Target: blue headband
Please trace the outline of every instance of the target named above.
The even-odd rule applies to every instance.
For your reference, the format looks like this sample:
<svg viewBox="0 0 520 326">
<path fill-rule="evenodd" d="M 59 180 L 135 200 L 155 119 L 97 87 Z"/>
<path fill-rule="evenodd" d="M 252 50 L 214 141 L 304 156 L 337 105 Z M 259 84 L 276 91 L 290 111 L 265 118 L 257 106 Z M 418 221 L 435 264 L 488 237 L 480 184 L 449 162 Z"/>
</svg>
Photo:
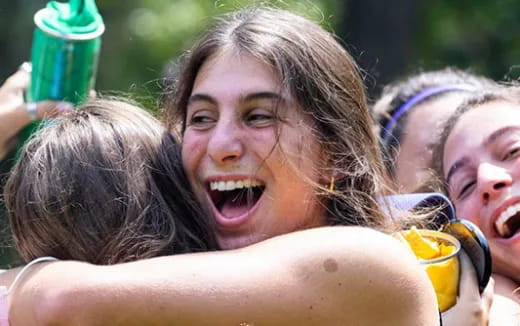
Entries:
<svg viewBox="0 0 520 326">
<path fill-rule="evenodd" d="M 470 85 L 462 84 L 447 84 L 445 85 L 441 85 L 429 87 L 417 93 L 404 103 L 396 110 L 395 110 L 390 119 L 384 127 L 384 132 L 383 143 L 386 144 L 388 139 L 392 134 L 392 132 L 399 118 L 407 112 L 411 108 L 416 105 L 420 102 L 432 96 L 446 92 L 459 90 L 466 91 L 471 91 L 476 89 Z"/>
</svg>

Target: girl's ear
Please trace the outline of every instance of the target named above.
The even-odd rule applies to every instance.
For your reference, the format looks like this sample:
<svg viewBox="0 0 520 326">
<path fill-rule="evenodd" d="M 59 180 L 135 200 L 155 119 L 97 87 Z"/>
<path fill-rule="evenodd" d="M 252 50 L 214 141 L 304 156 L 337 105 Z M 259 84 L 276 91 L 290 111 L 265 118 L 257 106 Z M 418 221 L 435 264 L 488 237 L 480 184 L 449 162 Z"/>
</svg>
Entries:
<svg viewBox="0 0 520 326">
<path fill-rule="evenodd" d="M 319 183 L 330 190 L 334 190 L 334 183 L 337 178 L 338 171 L 337 173 L 336 169 L 333 167 L 333 163 L 329 158 L 329 156 L 322 152 L 320 156 L 321 157 L 322 157 L 320 164 L 320 174 Z"/>
</svg>

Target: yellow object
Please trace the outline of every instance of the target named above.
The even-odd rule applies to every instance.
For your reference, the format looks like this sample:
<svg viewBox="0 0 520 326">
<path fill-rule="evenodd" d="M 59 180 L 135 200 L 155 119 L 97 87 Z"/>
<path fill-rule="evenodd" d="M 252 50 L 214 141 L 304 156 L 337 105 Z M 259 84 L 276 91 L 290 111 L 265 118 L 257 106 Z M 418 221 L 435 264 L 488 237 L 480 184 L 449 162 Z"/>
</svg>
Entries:
<svg viewBox="0 0 520 326">
<path fill-rule="evenodd" d="M 459 263 L 457 255 L 460 246 L 455 238 L 441 232 L 428 230 L 417 230 L 414 226 L 408 231 L 401 232 L 397 238 L 407 244 L 424 266 L 426 271 L 435 290 L 440 311 L 443 312 L 455 305 L 457 298 L 459 275 Z"/>
<path fill-rule="evenodd" d="M 416 257 L 423 259 L 431 259 L 441 257 L 441 252 L 439 247 L 435 241 L 429 240 L 423 237 L 414 226 L 409 231 L 404 232 L 403 236 L 409 244 Z"/>
</svg>

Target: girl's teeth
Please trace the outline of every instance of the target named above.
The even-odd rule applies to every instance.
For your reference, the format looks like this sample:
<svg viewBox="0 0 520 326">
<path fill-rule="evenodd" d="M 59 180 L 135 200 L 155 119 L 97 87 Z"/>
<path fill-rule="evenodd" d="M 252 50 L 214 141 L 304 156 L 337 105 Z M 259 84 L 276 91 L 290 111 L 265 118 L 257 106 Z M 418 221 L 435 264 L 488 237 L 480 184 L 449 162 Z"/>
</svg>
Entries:
<svg viewBox="0 0 520 326">
<path fill-rule="evenodd" d="M 500 235 L 503 236 L 509 235 L 510 231 L 506 223 L 506 222 L 518 212 L 520 211 L 520 204 L 516 204 L 507 208 L 504 212 L 501 213 L 499 217 L 495 222 L 495 227 Z"/>
<path fill-rule="evenodd" d="M 233 181 L 227 181 L 226 184 L 226 190 L 234 190 L 235 188 L 235 182 Z"/>
<path fill-rule="evenodd" d="M 237 189 L 247 188 L 259 186 L 263 185 L 263 183 L 257 180 L 256 180 L 244 179 L 246 180 L 232 181 L 218 181 L 210 182 L 210 190 L 213 191 L 217 190 L 220 191 L 231 191 Z"/>
</svg>

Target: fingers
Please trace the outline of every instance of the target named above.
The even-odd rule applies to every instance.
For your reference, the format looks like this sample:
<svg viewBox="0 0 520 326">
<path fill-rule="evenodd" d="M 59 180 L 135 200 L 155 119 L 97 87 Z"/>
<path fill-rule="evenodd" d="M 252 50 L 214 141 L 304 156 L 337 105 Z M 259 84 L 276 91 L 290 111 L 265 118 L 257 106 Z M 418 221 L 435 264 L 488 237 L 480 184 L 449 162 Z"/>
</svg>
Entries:
<svg viewBox="0 0 520 326">
<path fill-rule="evenodd" d="M 459 290 L 459 300 L 465 301 L 480 300 L 480 297 L 476 273 L 471 261 L 465 252 L 462 249 L 459 254 L 460 269 Z"/>
<path fill-rule="evenodd" d="M 24 70 L 18 70 L 17 72 L 12 75 L 8 78 L 7 79 L 1 87 L 3 92 L 11 92 L 18 91 L 22 90 L 22 91 L 26 90 L 29 86 L 30 80 L 30 73 Z"/>
<path fill-rule="evenodd" d="M 42 101 L 34 104 L 37 106 L 33 109 L 30 104 L 23 104 L 22 107 L 27 113 L 31 120 L 36 118 L 41 119 L 53 118 L 62 114 L 68 113 L 73 110 L 73 106 L 71 103 L 65 102 L 46 101 Z"/>
<path fill-rule="evenodd" d="M 492 305 L 494 296 L 494 288 L 495 282 L 493 278 L 490 278 L 490 279 L 484 290 L 481 295 L 481 299 L 483 307 L 488 309 L 489 310 Z"/>
<path fill-rule="evenodd" d="M 43 101 L 38 103 L 38 116 L 40 119 L 51 118 L 67 113 L 73 110 L 73 104 L 66 102 Z"/>
</svg>

